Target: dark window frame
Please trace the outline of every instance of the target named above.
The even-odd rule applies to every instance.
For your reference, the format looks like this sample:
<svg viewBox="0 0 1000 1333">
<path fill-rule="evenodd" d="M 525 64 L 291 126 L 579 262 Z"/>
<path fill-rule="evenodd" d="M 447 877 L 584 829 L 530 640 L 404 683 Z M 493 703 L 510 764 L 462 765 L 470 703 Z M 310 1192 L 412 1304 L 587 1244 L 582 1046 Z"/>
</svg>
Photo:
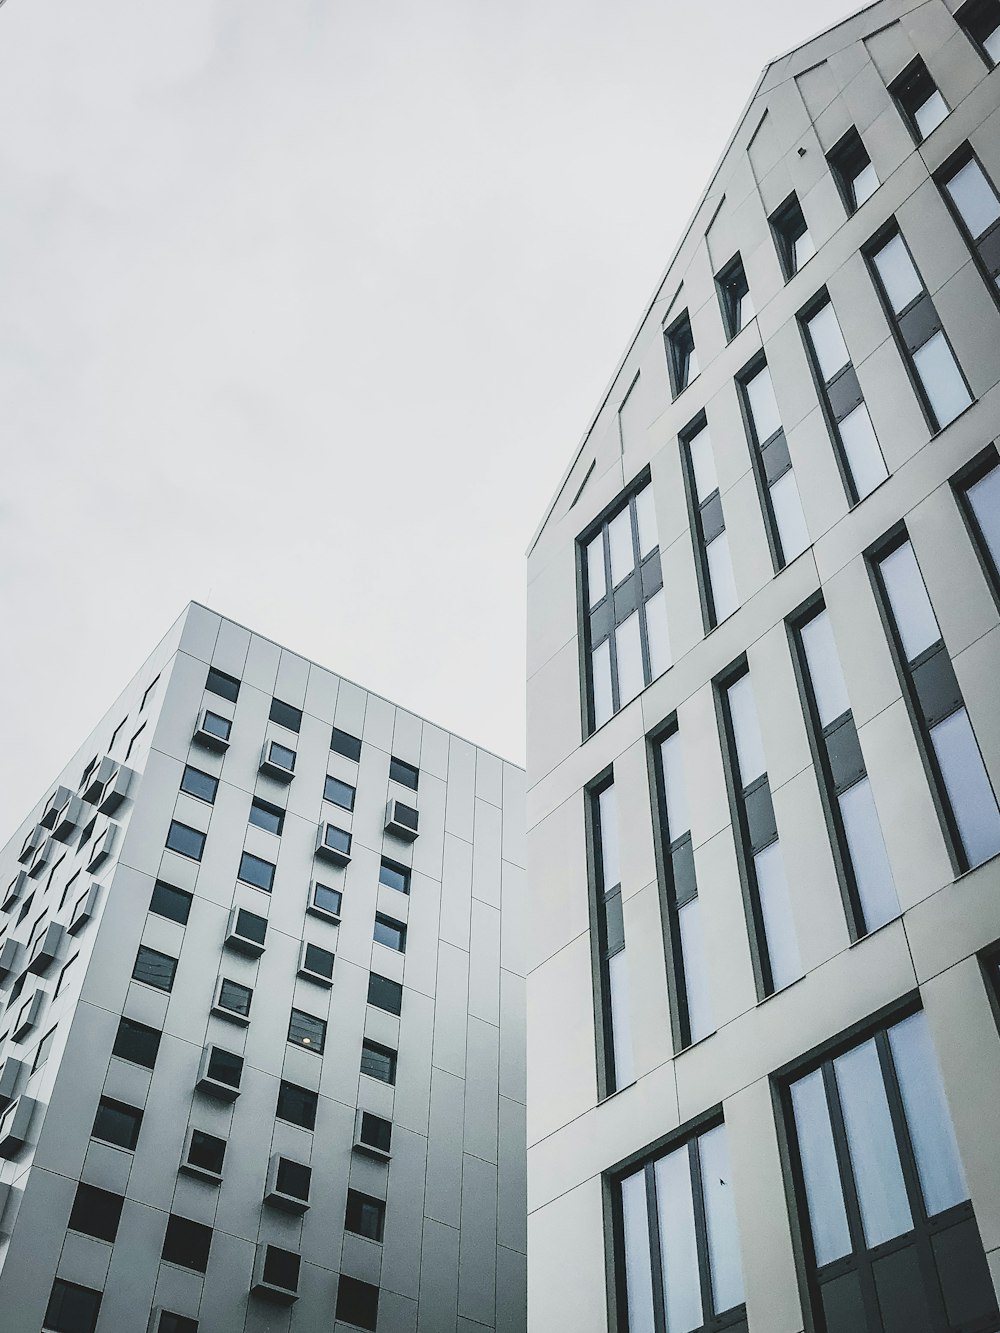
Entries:
<svg viewBox="0 0 1000 1333">
<path fill-rule="evenodd" d="M 294 1124 L 310 1131 L 314 1131 L 318 1112 L 319 1094 L 315 1091 L 295 1084 L 285 1079 L 280 1079 L 275 1116 L 284 1122 Z M 282 1114 L 283 1102 L 287 1113 L 293 1103 L 302 1107 L 303 1118 L 292 1118 L 287 1114 Z"/>
<path fill-rule="evenodd" d="M 727 343 L 731 342 L 757 317 L 741 253 L 738 251 L 715 276 L 714 280 Z M 737 312 L 749 296 L 753 313 L 748 318 L 741 317 L 737 324 Z"/>
<path fill-rule="evenodd" d="M 995 601 L 1000 609 L 1000 568 L 995 564 L 968 495 L 969 489 L 1000 466 L 1000 452 L 996 444 L 990 444 L 960 469 L 949 480 L 985 578 Z"/>
<path fill-rule="evenodd" d="M 233 703 L 237 702 L 241 684 L 239 679 L 211 665 L 206 676 L 205 690 Z"/>
<path fill-rule="evenodd" d="M 335 726 L 332 729 L 330 749 L 357 764 L 360 760 L 363 740 Z"/>
<path fill-rule="evenodd" d="M 275 864 L 267 861 L 244 849 L 242 852 L 237 877 L 239 881 L 259 890 L 268 893 L 272 893 L 276 868 Z M 269 868 L 270 872 L 267 886 L 252 879 L 246 878 L 244 873 L 247 860 Z"/>
<path fill-rule="evenodd" d="M 399 758 L 394 755 L 390 755 L 389 779 L 410 790 L 417 791 L 419 782 L 419 767 Z"/>
<path fill-rule="evenodd" d="M 182 926 L 187 924 L 194 898 L 193 894 L 165 881 L 157 879 L 154 883 L 149 906 L 149 911 L 154 914 L 173 921 Z M 176 895 L 179 902 L 183 907 L 183 916 L 173 914 L 163 911 L 154 905 L 158 898 L 163 899 L 169 895 Z"/>
<path fill-rule="evenodd" d="M 200 864 L 204 854 L 204 850 L 207 839 L 207 833 L 176 819 L 172 819 L 167 833 L 166 849 Z M 184 830 L 184 835 L 193 834 L 200 842 L 197 855 L 176 845 L 172 844 L 171 840 L 175 835 L 175 830 Z"/>
<path fill-rule="evenodd" d="M 1000 27 L 1000 4 L 995 0 L 967 0 L 955 12 L 953 16 L 957 24 L 961 27 L 988 69 L 994 68 L 996 63 L 985 48 L 985 40 L 994 34 Z"/>
<path fill-rule="evenodd" d="M 269 712 L 269 721 L 274 723 L 296 734 L 300 733 L 303 715 L 303 709 L 272 696 Z"/>
<path fill-rule="evenodd" d="M 138 948 L 130 980 L 151 987 L 167 994 L 171 993 L 176 977 L 178 959 L 141 943 Z M 150 964 L 153 969 L 144 976 L 140 969 L 140 961 Z M 156 969 L 162 969 L 163 975 L 161 980 L 156 979 Z"/>
<path fill-rule="evenodd" d="M 867 167 L 872 164 L 870 155 L 857 127 L 853 126 L 838 140 L 826 155 L 827 162 L 838 189 L 848 217 L 856 213 L 865 201 L 857 202 L 856 181 Z"/>
<path fill-rule="evenodd" d="M 90 1136 L 101 1142 L 110 1144 L 128 1151 L 134 1151 L 140 1135 L 144 1113 L 143 1108 L 135 1107 L 110 1097 L 100 1096 Z M 133 1129 L 122 1139 L 109 1137 L 108 1134 L 99 1132 L 99 1122 L 105 1110 L 130 1122 Z"/>
<path fill-rule="evenodd" d="M 391 1086 L 395 1086 L 398 1068 L 398 1051 L 368 1039 L 363 1039 L 361 1059 L 361 1073 Z M 384 1078 L 364 1067 L 366 1053 L 384 1058 L 390 1077 Z"/>
<path fill-rule="evenodd" d="M 411 878 L 412 872 L 410 868 L 383 856 L 380 860 L 379 883 L 409 896 L 411 888 Z M 392 884 L 381 878 L 383 869 L 400 876 L 403 881 L 402 885 Z"/>
<path fill-rule="evenodd" d="M 324 781 L 324 795 L 323 799 L 339 808 L 349 811 L 354 811 L 356 796 L 356 787 L 333 775 L 327 774 Z M 347 801 L 337 799 L 336 795 L 331 795 L 331 791 L 339 787 L 344 789 L 345 793 L 349 793 Z"/>
<path fill-rule="evenodd" d="M 213 1239 L 213 1228 L 178 1214 L 169 1213 L 160 1260 L 192 1271 L 205 1273 L 208 1267 Z"/>
<path fill-rule="evenodd" d="M 689 309 L 686 308 L 663 329 L 663 336 L 672 402 L 698 377 L 700 371 L 697 361 L 696 346 L 694 341 Z M 691 374 L 692 359 L 695 365 L 695 374 Z"/>
<path fill-rule="evenodd" d="M 585 811 L 585 828 L 592 985 L 595 1022 L 595 1050 L 598 1102 L 602 1102 L 619 1090 L 617 1086 L 609 964 L 612 957 L 625 948 L 624 927 L 620 945 L 613 950 L 609 949 L 607 926 L 609 905 L 618 916 L 622 914 L 621 883 L 606 887 L 603 882 L 603 853 L 599 807 L 600 797 L 614 786 L 613 766 L 608 766 L 592 779 L 584 789 Z"/>
<path fill-rule="evenodd" d="M 971 162 L 975 162 L 996 196 L 1000 199 L 1000 190 L 969 141 L 955 151 L 933 174 L 933 180 L 995 303 L 1000 307 L 1000 217 L 979 236 L 974 238 L 945 185 Z M 982 252 L 987 246 L 996 259 L 988 264 Z"/>
<path fill-rule="evenodd" d="M 248 825 L 261 828 L 277 837 L 282 835 L 286 812 L 284 808 L 257 796 L 253 796 L 248 817 Z M 255 812 L 266 815 L 272 819 L 276 827 L 271 827 L 252 818 Z"/>
<path fill-rule="evenodd" d="M 795 245 L 802 236 L 810 232 L 797 193 L 793 191 L 770 216 L 768 221 L 783 277 L 786 284 L 805 266 L 796 263 Z"/>
<path fill-rule="evenodd" d="M 383 1242 L 386 1208 L 386 1201 L 349 1187 L 345 1213 L 345 1231 L 361 1236 L 378 1243 Z"/>
</svg>

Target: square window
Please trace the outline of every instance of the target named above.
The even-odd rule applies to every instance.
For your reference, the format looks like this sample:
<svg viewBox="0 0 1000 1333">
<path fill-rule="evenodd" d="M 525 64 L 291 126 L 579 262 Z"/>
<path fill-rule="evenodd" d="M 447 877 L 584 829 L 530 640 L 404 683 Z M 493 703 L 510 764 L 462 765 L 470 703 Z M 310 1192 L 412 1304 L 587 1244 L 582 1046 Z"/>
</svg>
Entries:
<svg viewBox="0 0 1000 1333">
<path fill-rule="evenodd" d="M 362 1049 L 361 1066 L 361 1073 L 389 1084 L 394 1084 L 396 1080 L 397 1052 L 372 1041 L 364 1040 Z"/>
<path fill-rule="evenodd" d="M 78 1186 L 68 1225 L 69 1229 L 113 1243 L 116 1237 L 124 1201 L 123 1196 L 82 1183 Z"/>
<path fill-rule="evenodd" d="M 166 844 L 167 848 L 196 861 L 201 861 L 206 840 L 206 834 L 174 819 L 170 824 Z"/>
<path fill-rule="evenodd" d="M 389 779 L 414 790 L 418 789 L 419 769 L 395 756 L 390 757 Z"/>
<path fill-rule="evenodd" d="M 353 811 L 356 791 L 354 787 L 328 774 L 325 781 L 324 799 L 336 805 L 349 811 Z"/>
<path fill-rule="evenodd" d="M 311 908 L 318 914 L 335 918 L 339 921 L 341 913 L 342 895 L 340 891 L 316 881 L 312 888 L 312 895 Z"/>
<path fill-rule="evenodd" d="M 390 1152 L 392 1122 L 369 1112 L 362 1112 L 359 1140 L 363 1144 L 384 1153 Z"/>
<path fill-rule="evenodd" d="M 411 872 L 409 868 L 390 860 L 383 858 L 380 865 L 379 879 L 380 883 L 408 895 L 410 891 Z"/>
<path fill-rule="evenodd" d="M 355 762 L 359 761 L 362 743 L 360 739 L 344 731 L 334 727 L 332 733 L 330 749 Z"/>
<path fill-rule="evenodd" d="M 141 1128 L 143 1116 L 142 1110 L 110 1098 L 102 1097 L 99 1102 L 92 1131 L 92 1137 L 130 1151 L 135 1149 Z"/>
<path fill-rule="evenodd" d="M 191 893 L 159 880 L 154 884 L 149 911 L 183 925 L 187 923 L 193 898 Z"/>
<path fill-rule="evenodd" d="M 102 1299 L 102 1292 L 58 1279 L 53 1284 L 44 1319 L 44 1327 L 47 1333 L 94 1333 Z"/>
<path fill-rule="evenodd" d="M 254 946 L 253 952 L 257 953 L 264 945 L 266 937 L 267 919 L 244 908 L 237 908 L 232 930 L 234 948 L 238 940 Z"/>
<path fill-rule="evenodd" d="M 269 719 L 291 731 L 299 733 L 302 719 L 302 710 L 276 698 L 272 698 L 269 714 Z"/>
<path fill-rule="evenodd" d="M 315 1128 L 318 1099 L 317 1093 L 281 1079 L 276 1112 L 277 1118 L 310 1130 Z"/>
<path fill-rule="evenodd" d="M 244 851 L 241 858 L 238 875 L 238 879 L 266 892 L 271 892 L 275 870 L 274 864 L 266 861 L 248 852 Z"/>
<path fill-rule="evenodd" d="M 355 1190 L 348 1189 L 348 1193 L 345 1226 L 346 1230 L 365 1237 L 371 1240 L 381 1242 L 384 1230 L 385 1206 L 383 1201 Z"/>
<path fill-rule="evenodd" d="M 233 703 L 237 702 L 241 682 L 236 678 L 213 667 L 209 669 L 205 687 L 206 691 L 211 692 Z"/>
<path fill-rule="evenodd" d="M 222 978 L 219 984 L 218 993 L 215 1006 L 215 1010 L 241 1018 L 249 1018 L 253 989 L 227 978 Z"/>
<path fill-rule="evenodd" d="M 322 850 L 334 853 L 338 856 L 350 857 L 352 837 L 350 832 L 332 824 L 326 822 L 321 828 L 321 841 L 320 846 Z"/>
<path fill-rule="evenodd" d="M 269 832 L 278 835 L 282 834 L 285 811 L 281 808 L 254 796 L 251 804 L 248 822 Z"/>
<path fill-rule="evenodd" d="M 962 26 L 981 54 L 988 66 L 992 67 L 1000 62 L 1000 3 L 996 0 L 968 0 L 955 12 L 955 19 Z"/>
<path fill-rule="evenodd" d="M 125 754 L 123 763 L 127 764 L 140 737 L 146 725 L 145 721 L 132 736 Z"/>
<path fill-rule="evenodd" d="M 339 1280 L 336 1310 L 336 1319 L 365 1330 L 377 1330 L 379 1287 L 341 1273 Z"/>
<path fill-rule="evenodd" d="M 172 988 L 178 960 L 145 946 L 140 946 L 132 972 L 132 979 L 169 993 Z"/>
<path fill-rule="evenodd" d="M 402 994 L 402 987 L 399 983 L 375 973 L 371 973 L 369 978 L 368 997 L 368 1003 L 373 1006 L 398 1016 L 401 1012 Z"/>
<path fill-rule="evenodd" d="M 284 1157 L 279 1157 L 275 1177 L 276 1189 L 281 1193 L 297 1200 L 308 1201 L 310 1195 L 311 1177 L 311 1167 Z"/>
<path fill-rule="evenodd" d="M 239 1089 L 244 1061 L 242 1056 L 215 1046 L 211 1046 L 205 1068 L 205 1074 L 208 1079 L 231 1088 Z"/>
<path fill-rule="evenodd" d="M 209 710 L 205 710 L 202 719 L 202 730 L 209 735 L 228 742 L 231 733 L 232 722 L 228 719 Z"/>
<path fill-rule="evenodd" d="M 180 786 L 182 791 L 208 803 L 214 803 L 218 787 L 218 779 L 211 775 L 188 764 L 184 769 Z"/>
<path fill-rule="evenodd" d="M 227 1144 L 225 1140 L 196 1129 L 192 1129 L 188 1140 L 186 1164 L 198 1170 L 217 1176 L 221 1175 Z"/>
<path fill-rule="evenodd" d="M 168 1222 L 161 1257 L 163 1261 L 204 1273 L 207 1268 L 212 1239 L 212 1228 L 171 1213 Z"/>
<path fill-rule="evenodd" d="M 267 758 L 267 764 L 290 773 L 294 771 L 296 756 L 296 751 L 273 740 L 267 743 L 265 751 Z"/>
<path fill-rule="evenodd" d="M 949 109 L 935 83 L 923 60 L 918 55 L 889 86 L 889 91 L 896 102 L 916 142 L 921 143 L 949 114 Z"/>
<path fill-rule="evenodd" d="M 293 1007 L 291 1014 L 287 1040 L 292 1043 L 319 1054 L 324 1051 L 327 1022 Z"/>
<path fill-rule="evenodd" d="M 161 1036 L 160 1031 L 131 1019 L 121 1017 L 113 1049 L 113 1055 L 129 1062 L 149 1068 L 154 1068 Z"/>
<path fill-rule="evenodd" d="M 405 952 L 406 937 L 407 929 L 405 924 L 378 912 L 375 917 L 374 934 L 374 941 L 399 952 Z"/>
<path fill-rule="evenodd" d="M 30 1072 L 33 1074 L 43 1067 L 47 1061 L 57 1028 L 53 1027 L 42 1039 L 36 1048 Z"/>
<path fill-rule="evenodd" d="M 309 942 L 304 943 L 302 971 L 327 980 L 332 980 L 335 956 L 332 952 Z"/>
<path fill-rule="evenodd" d="M 298 1287 L 301 1259 L 299 1254 L 268 1244 L 266 1248 L 262 1274 L 263 1283 L 290 1292 L 296 1292 Z"/>
</svg>

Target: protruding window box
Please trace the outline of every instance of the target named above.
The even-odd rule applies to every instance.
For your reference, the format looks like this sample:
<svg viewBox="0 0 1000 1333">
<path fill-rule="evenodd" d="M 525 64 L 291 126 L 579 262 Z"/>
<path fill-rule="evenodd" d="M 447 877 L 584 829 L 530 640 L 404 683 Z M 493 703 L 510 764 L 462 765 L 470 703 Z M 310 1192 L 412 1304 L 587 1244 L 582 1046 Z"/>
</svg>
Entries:
<svg viewBox="0 0 1000 1333">
<path fill-rule="evenodd" d="M 65 843 L 69 841 L 73 835 L 83 824 L 85 812 L 83 799 L 79 795 L 71 794 L 56 814 L 52 830 L 52 836 L 60 842 Z"/>
<path fill-rule="evenodd" d="M 25 1067 L 25 1063 L 9 1055 L 0 1067 L 0 1106 L 5 1107 L 15 1100 L 22 1072 Z"/>
<path fill-rule="evenodd" d="M 22 1096 L 10 1104 L 4 1112 L 0 1114 L 0 1157 L 12 1158 L 21 1150 L 28 1140 L 28 1134 L 36 1103 L 33 1099 Z"/>
<path fill-rule="evenodd" d="M 285 784 L 290 783 L 294 775 L 294 768 L 296 757 L 295 751 L 275 740 L 266 740 L 263 747 L 258 771 L 271 778 Z"/>
<path fill-rule="evenodd" d="M 288 1213 L 303 1213 L 310 1207 L 311 1167 L 275 1153 L 271 1158 L 267 1178 L 264 1203 Z"/>
<path fill-rule="evenodd" d="M 389 1162 L 391 1155 L 391 1121 L 359 1108 L 356 1113 L 356 1119 L 353 1151 L 379 1161 Z"/>
<path fill-rule="evenodd" d="M 0 908 L 5 912 L 10 912 L 23 895 L 28 879 L 27 871 L 21 869 L 9 885 Z"/>
<path fill-rule="evenodd" d="M 412 841 L 418 836 L 418 811 L 413 807 L 408 805 L 392 797 L 387 804 L 384 828 L 386 832 L 406 841 Z"/>
<path fill-rule="evenodd" d="M 115 849 L 120 828 L 119 824 L 111 821 L 97 837 L 91 846 L 90 857 L 86 867 L 88 872 L 93 873 L 109 859 Z"/>
<path fill-rule="evenodd" d="M 10 1183 L 2 1183 L 0 1187 L 0 1236 L 10 1235 L 13 1227 L 13 1218 L 5 1225 L 4 1218 L 11 1204 L 15 1194 L 15 1187 Z"/>
<path fill-rule="evenodd" d="M 215 1016 L 243 1027 L 248 1026 L 250 1021 L 250 1008 L 253 992 L 251 988 L 225 977 L 220 977 L 217 981 L 214 1000 L 211 1011 Z"/>
<path fill-rule="evenodd" d="M 110 815 L 114 813 L 128 797 L 135 775 L 134 770 L 121 766 L 104 788 L 98 807 L 101 814 Z"/>
<path fill-rule="evenodd" d="M 0 980 L 13 973 L 17 967 L 18 959 L 22 947 L 19 942 L 8 937 L 0 945 Z"/>
<path fill-rule="evenodd" d="M 253 1274 L 252 1294 L 274 1301 L 289 1304 L 298 1299 L 298 1290 L 301 1258 L 299 1254 L 263 1242 L 258 1245 Z"/>
<path fill-rule="evenodd" d="M 54 838 L 48 837 L 37 850 L 28 872 L 30 877 L 37 878 L 50 868 L 58 846 Z"/>
<path fill-rule="evenodd" d="M 31 862 L 47 837 L 47 831 L 40 823 L 27 836 L 18 855 L 18 861 L 23 865 Z"/>
<path fill-rule="evenodd" d="M 339 925 L 341 920 L 342 895 L 340 891 L 318 881 L 313 881 L 310 887 L 309 899 L 306 911 L 312 915 Z"/>
<path fill-rule="evenodd" d="M 95 914 L 101 891 L 100 885 L 95 883 L 76 901 L 67 929 L 69 934 L 76 935 L 92 919 Z"/>
<path fill-rule="evenodd" d="M 28 971 L 37 975 L 43 975 L 58 958 L 60 950 L 65 934 L 65 929 L 60 923 L 50 922 L 36 944 L 30 957 L 27 966 Z"/>
<path fill-rule="evenodd" d="M 209 709 L 204 709 L 201 713 L 193 737 L 193 741 L 206 748 L 225 753 L 229 746 L 232 727 L 231 720 Z"/>
<path fill-rule="evenodd" d="M 68 787 L 60 785 L 50 798 L 46 805 L 45 811 L 40 821 L 40 826 L 51 831 L 55 826 L 57 817 L 73 794 Z"/>
<path fill-rule="evenodd" d="M 264 952 L 267 923 L 266 919 L 244 908 L 234 907 L 231 912 L 225 943 L 226 947 L 250 957 L 258 957 Z"/>
<path fill-rule="evenodd" d="M 19 1041 L 31 1031 L 37 1024 L 46 996 L 44 991 L 36 990 L 28 1002 L 22 1006 L 15 1020 L 15 1025 L 11 1030 L 11 1038 L 15 1041 Z"/>
<path fill-rule="evenodd" d="M 204 1050 L 200 1066 L 196 1087 L 200 1091 L 221 1101 L 230 1102 L 239 1097 L 243 1066 L 243 1057 L 213 1045 L 209 1045 Z"/>
<path fill-rule="evenodd" d="M 331 988 L 333 984 L 334 953 L 303 939 L 300 946 L 299 964 L 297 976 L 327 988 Z"/>
<path fill-rule="evenodd" d="M 317 834 L 316 855 L 324 858 L 337 865 L 345 866 L 351 861 L 351 847 L 352 837 L 351 833 L 333 824 L 326 822 L 320 824 Z"/>
<path fill-rule="evenodd" d="M 210 1166 L 197 1160 L 197 1146 L 192 1154 L 193 1139 L 202 1132 L 195 1127 L 190 1126 L 185 1137 L 182 1159 L 179 1168 L 182 1172 L 215 1185 L 220 1184 L 223 1178 L 221 1169 L 214 1169 Z M 219 1141 L 224 1151 L 224 1143 Z M 213 1140 L 208 1140 L 214 1144 Z"/>
<path fill-rule="evenodd" d="M 84 801 L 90 804 L 97 804 L 101 798 L 104 789 L 114 776 L 119 767 L 118 762 L 105 755 L 100 761 L 86 780 L 81 794 Z"/>
</svg>

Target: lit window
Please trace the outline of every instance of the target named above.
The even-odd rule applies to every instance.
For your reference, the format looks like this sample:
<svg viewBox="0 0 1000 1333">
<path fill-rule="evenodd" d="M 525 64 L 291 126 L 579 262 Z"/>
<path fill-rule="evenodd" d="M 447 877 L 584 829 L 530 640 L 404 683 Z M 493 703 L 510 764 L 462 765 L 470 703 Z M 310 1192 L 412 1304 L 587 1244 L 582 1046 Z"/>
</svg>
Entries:
<svg viewBox="0 0 1000 1333">
<path fill-rule="evenodd" d="M 322 1054 L 325 1046 L 326 1022 L 314 1016 L 293 1008 L 291 1014 L 287 1040 L 291 1043 L 298 1045 L 318 1054 Z"/>
</svg>

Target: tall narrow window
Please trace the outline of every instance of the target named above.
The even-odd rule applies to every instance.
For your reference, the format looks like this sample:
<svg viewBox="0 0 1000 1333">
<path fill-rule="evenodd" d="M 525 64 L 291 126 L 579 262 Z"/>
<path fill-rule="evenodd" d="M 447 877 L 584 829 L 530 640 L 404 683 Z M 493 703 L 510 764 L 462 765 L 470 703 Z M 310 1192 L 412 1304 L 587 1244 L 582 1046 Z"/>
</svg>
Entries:
<svg viewBox="0 0 1000 1333">
<path fill-rule="evenodd" d="M 996 298 L 1000 300 L 1000 196 L 970 148 L 966 147 L 937 177 L 947 202 Z"/>
<path fill-rule="evenodd" d="M 699 374 L 697 355 L 689 315 L 686 310 L 664 330 L 664 338 L 672 397 L 676 398 Z"/>
<path fill-rule="evenodd" d="M 800 320 L 820 392 L 821 400 L 849 498 L 854 504 L 866 496 L 889 475 L 835 312 L 828 296 L 824 291 L 818 304 L 813 304 Z"/>
<path fill-rule="evenodd" d="M 759 360 L 738 380 L 757 482 L 776 571 L 796 558 L 811 543 L 767 364 Z"/>
<path fill-rule="evenodd" d="M 853 214 L 879 187 L 880 182 L 867 150 L 856 128 L 852 127 L 832 149 L 827 158 L 848 214 Z"/>
<path fill-rule="evenodd" d="M 1000 460 L 995 447 L 991 447 L 954 481 L 955 486 L 995 597 L 1000 601 Z"/>
<path fill-rule="evenodd" d="M 677 1047 L 685 1047 L 715 1030 L 707 972 L 707 963 L 688 809 L 680 731 L 675 726 L 656 744 L 655 753 L 667 905 L 669 952 L 668 963 L 672 982 L 675 1037 Z"/>
<path fill-rule="evenodd" d="M 722 684 L 720 697 L 732 779 L 734 829 L 748 893 L 747 908 L 758 987 L 763 996 L 781 989 L 803 975 L 774 813 L 749 669 L 744 667 Z"/>
<path fill-rule="evenodd" d="M 1000 0 L 968 0 L 955 12 L 955 19 L 964 29 L 986 63 L 991 68 L 1000 62 Z"/>
<path fill-rule="evenodd" d="M 866 252 L 884 308 L 890 320 L 896 341 L 932 428 L 938 430 L 949 424 L 972 402 L 972 396 L 934 306 L 900 232 L 895 227 L 889 235 L 885 235 Z"/>
<path fill-rule="evenodd" d="M 789 281 L 816 252 L 797 196 L 793 193 L 771 217 L 769 221 L 785 281 Z"/>
<path fill-rule="evenodd" d="M 731 340 L 756 316 L 741 256 L 737 254 L 715 278 L 727 339 Z"/>
<path fill-rule="evenodd" d="M 934 81 L 923 60 L 918 55 L 889 86 L 889 90 L 897 104 L 916 142 L 920 143 L 947 117 L 950 109 Z"/>
<path fill-rule="evenodd" d="M 681 440 L 682 457 L 687 488 L 705 628 L 707 632 L 735 611 L 739 604 L 707 420 L 703 416 Z"/>
<path fill-rule="evenodd" d="M 954 1329 L 993 1327 L 997 1304 L 958 1152 L 931 1037 L 923 1013 L 918 1011 L 797 1078 L 788 1086 L 787 1118 L 793 1145 L 795 1187 L 804 1241 L 809 1291 L 815 1292 L 815 1317 L 829 1333 L 881 1333 L 890 1326 L 939 1333 Z M 892 1312 L 892 1322 L 882 1322 L 885 1311 Z"/>
<path fill-rule="evenodd" d="M 590 818 L 592 833 L 592 948 L 599 1068 L 602 1083 L 601 1094 L 607 1095 L 633 1082 L 634 1074 L 625 936 L 622 905 L 619 854 L 617 802 L 613 782 L 609 781 L 590 793 Z"/>
<path fill-rule="evenodd" d="M 918 738 L 935 783 L 947 835 L 956 864 L 961 871 L 977 865 L 1000 852 L 1000 813 L 956 678 L 910 542 L 904 534 L 873 557 L 873 568 L 892 630 L 898 671 L 915 719 Z"/>
<path fill-rule="evenodd" d="M 806 713 L 812 732 L 819 776 L 839 863 L 852 936 L 858 938 L 897 917 L 900 911 L 895 886 L 839 660 L 827 608 L 820 606 L 793 625 L 806 697 Z"/>
<path fill-rule="evenodd" d="M 619 1180 L 616 1191 L 616 1227 L 622 1261 L 618 1275 L 618 1327 L 631 1333 L 649 1333 L 665 1329 L 672 1333 L 715 1333 L 724 1329 L 745 1333 L 744 1290 L 739 1238 L 725 1127 L 721 1123 Z"/>
<path fill-rule="evenodd" d="M 588 729 L 597 729 L 672 664 L 652 489 L 648 482 L 636 492 L 580 546 L 584 611 Z"/>
</svg>

